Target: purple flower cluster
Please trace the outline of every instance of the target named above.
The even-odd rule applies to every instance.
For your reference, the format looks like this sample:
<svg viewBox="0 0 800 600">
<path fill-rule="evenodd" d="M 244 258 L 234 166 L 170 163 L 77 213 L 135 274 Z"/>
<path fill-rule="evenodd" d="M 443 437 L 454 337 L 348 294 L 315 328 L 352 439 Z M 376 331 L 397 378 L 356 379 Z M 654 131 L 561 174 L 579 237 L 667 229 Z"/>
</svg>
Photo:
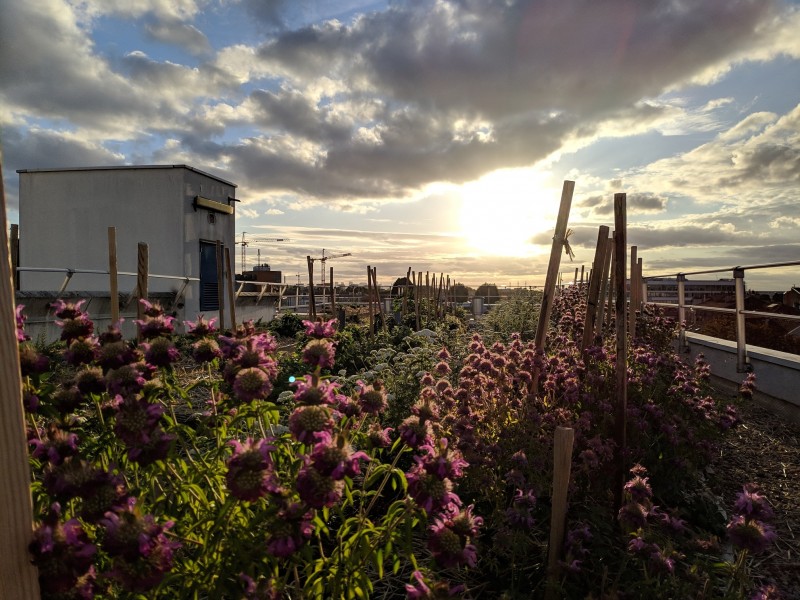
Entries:
<svg viewBox="0 0 800 600">
<path fill-rule="evenodd" d="M 770 522 L 774 517 L 774 513 L 765 496 L 759 492 L 756 486 L 752 484 L 747 484 L 738 496 L 734 506 L 735 515 L 727 526 L 728 539 L 738 548 L 754 554 L 763 552 L 769 548 L 778 537 Z"/>
<path fill-rule="evenodd" d="M 229 444 L 234 448 L 234 452 L 227 462 L 228 470 L 226 476 L 227 485 L 233 496 L 243 501 L 254 502 L 268 494 L 278 494 L 282 492 L 277 478 L 270 453 L 276 449 L 265 440 L 252 441 L 249 437 L 243 444 L 233 439 Z"/>
</svg>

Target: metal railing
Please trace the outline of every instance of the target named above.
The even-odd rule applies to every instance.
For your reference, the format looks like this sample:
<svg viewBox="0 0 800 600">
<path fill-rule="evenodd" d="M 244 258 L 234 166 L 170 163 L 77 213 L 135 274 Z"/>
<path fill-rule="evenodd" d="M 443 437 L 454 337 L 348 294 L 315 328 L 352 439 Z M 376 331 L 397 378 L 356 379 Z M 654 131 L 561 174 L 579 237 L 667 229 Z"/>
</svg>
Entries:
<svg viewBox="0 0 800 600">
<path fill-rule="evenodd" d="M 685 272 L 643 277 L 642 282 L 643 299 L 645 303 L 663 307 L 676 307 L 674 303 L 652 302 L 647 301 L 647 282 L 652 279 L 675 278 L 677 283 L 679 334 L 679 348 L 686 348 L 686 292 L 685 288 L 687 276 L 720 273 L 732 273 L 734 281 L 735 303 L 735 309 L 697 305 L 691 305 L 691 310 L 697 310 L 733 314 L 735 315 L 735 333 L 737 349 L 737 372 L 746 372 L 750 370 L 747 353 L 745 322 L 746 317 L 766 317 L 800 321 L 800 315 L 790 315 L 745 309 L 745 283 L 744 279 L 745 271 L 794 266 L 800 266 L 800 261 L 790 261 L 786 262 L 761 264 Z"/>
<path fill-rule="evenodd" d="M 65 278 L 60 288 L 57 293 L 60 294 L 64 292 L 75 274 L 104 275 L 109 276 L 111 271 L 105 270 L 66 268 L 35 267 L 16 267 L 17 272 L 35 272 L 58 273 L 65 273 Z M 148 273 L 148 278 L 159 279 L 167 279 L 178 280 L 183 282 L 176 295 L 176 302 L 182 297 L 189 283 L 195 281 L 200 282 L 199 278 L 185 276 L 165 275 Z M 128 276 L 137 277 L 138 273 L 118 271 L 117 276 Z"/>
</svg>

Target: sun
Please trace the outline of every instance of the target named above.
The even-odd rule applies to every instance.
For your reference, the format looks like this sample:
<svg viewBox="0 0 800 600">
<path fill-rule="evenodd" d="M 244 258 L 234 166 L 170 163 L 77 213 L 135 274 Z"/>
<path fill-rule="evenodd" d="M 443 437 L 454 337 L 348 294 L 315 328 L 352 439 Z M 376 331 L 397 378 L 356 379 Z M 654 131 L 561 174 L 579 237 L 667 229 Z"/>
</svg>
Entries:
<svg viewBox="0 0 800 600">
<path fill-rule="evenodd" d="M 541 253 L 540 248 L 531 242 L 532 236 L 554 228 L 558 209 L 559 193 L 553 190 L 548 181 L 549 175 L 530 168 L 494 171 L 475 181 L 465 184 L 460 190 L 461 200 L 460 227 L 465 240 L 470 247 L 482 254 L 500 256 L 530 256 Z"/>
</svg>

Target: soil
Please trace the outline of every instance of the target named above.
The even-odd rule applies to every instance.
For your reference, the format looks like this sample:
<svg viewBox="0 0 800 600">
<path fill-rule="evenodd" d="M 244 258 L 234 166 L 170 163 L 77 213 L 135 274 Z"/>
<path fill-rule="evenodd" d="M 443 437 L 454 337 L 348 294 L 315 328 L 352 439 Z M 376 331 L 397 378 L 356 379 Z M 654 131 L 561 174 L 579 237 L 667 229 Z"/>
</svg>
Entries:
<svg viewBox="0 0 800 600">
<path fill-rule="evenodd" d="M 784 600 L 800 598 L 800 408 L 757 395 L 740 409 L 741 424 L 727 436 L 712 466 L 716 474 L 716 491 L 724 500 L 730 510 L 744 483 L 755 483 L 772 505 L 775 513 L 774 525 L 779 538 L 770 552 L 755 557 L 752 568 L 753 575 L 764 583 L 772 583 L 777 586 Z"/>
</svg>

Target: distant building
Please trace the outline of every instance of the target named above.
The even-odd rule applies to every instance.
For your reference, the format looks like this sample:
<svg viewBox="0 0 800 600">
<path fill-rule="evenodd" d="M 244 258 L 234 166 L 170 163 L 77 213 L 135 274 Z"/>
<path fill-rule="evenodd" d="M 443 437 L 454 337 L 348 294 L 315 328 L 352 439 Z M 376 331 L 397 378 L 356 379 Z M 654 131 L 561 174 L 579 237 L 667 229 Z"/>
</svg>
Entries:
<svg viewBox="0 0 800 600">
<path fill-rule="evenodd" d="M 186 287 L 182 317 L 193 319 L 198 312 L 218 310 L 216 246 L 218 242 L 233 255 L 235 223 L 235 184 L 186 165 L 153 165 L 19 170 L 20 184 L 19 202 L 20 226 L 19 263 L 21 267 L 86 269 L 107 271 L 109 266 L 107 232 L 110 226 L 116 227 L 118 271 L 135 273 L 137 269 L 137 244 L 144 241 L 149 247 L 149 270 L 151 274 L 199 278 Z M 20 291 L 58 291 L 64 280 L 64 273 L 30 272 L 20 272 Z M 108 276 L 93 274 L 74 274 L 68 290 L 109 293 Z M 150 278 L 150 292 L 175 292 L 183 286 L 181 280 Z M 130 293 L 136 285 L 135 277 L 119 277 L 120 293 Z"/>
<path fill-rule="evenodd" d="M 254 267 L 252 271 L 244 271 L 239 278 L 242 281 L 251 281 L 273 283 L 283 283 L 282 271 L 276 271 L 271 269 L 269 264 L 262 264 Z"/>
<path fill-rule="evenodd" d="M 726 302 L 735 300 L 735 279 L 705 280 L 688 280 L 684 282 L 685 305 L 699 304 L 707 301 Z M 648 302 L 678 304 L 678 291 L 677 278 L 653 278 L 647 280 L 647 298 Z"/>
<path fill-rule="evenodd" d="M 784 306 L 793 308 L 800 309 L 800 288 L 793 286 L 792 288 L 784 293 L 782 302 Z"/>
</svg>

